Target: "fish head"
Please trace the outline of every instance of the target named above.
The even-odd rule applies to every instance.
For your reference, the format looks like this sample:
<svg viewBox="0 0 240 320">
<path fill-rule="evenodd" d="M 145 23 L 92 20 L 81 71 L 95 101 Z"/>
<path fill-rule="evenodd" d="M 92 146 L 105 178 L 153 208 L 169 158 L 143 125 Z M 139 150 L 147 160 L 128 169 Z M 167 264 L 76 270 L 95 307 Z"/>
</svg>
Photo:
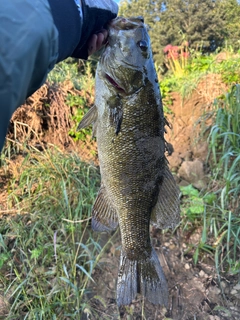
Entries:
<svg viewBox="0 0 240 320">
<path fill-rule="evenodd" d="M 110 90 L 116 91 L 120 94 L 127 95 L 134 93 L 144 86 L 149 77 L 150 72 L 149 68 L 152 68 L 152 57 L 150 41 L 146 26 L 142 17 L 136 17 L 128 18 L 118 17 L 109 23 L 109 32 L 108 41 L 102 54 L 97 72 L 98 74 L 103 80 Z"/>
</svg>

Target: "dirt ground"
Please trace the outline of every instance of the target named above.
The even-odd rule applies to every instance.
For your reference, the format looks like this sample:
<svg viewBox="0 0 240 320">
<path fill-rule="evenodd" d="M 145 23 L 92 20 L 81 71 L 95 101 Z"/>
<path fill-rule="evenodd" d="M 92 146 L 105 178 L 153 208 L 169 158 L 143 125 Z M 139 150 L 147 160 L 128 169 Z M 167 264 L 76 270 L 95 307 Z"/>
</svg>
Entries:
<svg viewBox="0 0 240 320">
<path fill-rule="evenodd" d="M 95 283 L 90 285 L 90 289 L 89 298 L 96 313 L 96 319 L 119 319 L 119 314 L 121 319 L 143 319 L 152 320 L 157 319 L 190 320 L 228 320 L 232 319 L 236 320 L 240 319 L 240 275 L 230 275 L 223 272 L 220 277 L 217 276 L 214 263 L 207 255 L 198 263 L 194 266 L 191 252 L 185 255 L 187 244 L 196 242 L 201 235 L 197 232 L 188 239 L 182 237 L 180 228 L 173 234 L 170 232 L 163 234 L 160 230 L 152 229 L 152 242 L 159 258 L 168 282 L 169 290 L 169 304 L 168 309 L 161 307 L 157 307 L 139 297 L 128 307 L 119 310 L 116 306 L 116 290 L 118 267 L 121 246 L 119 231 L 115 237 L 114 244 L 102 258 L 100 261 L 100 266 L 94 271 L 93 278 Z M 103 233 L 102 238 L 103 244 L 109 236 Z M 105 301 L 100 301 L 93 296 L 100 296 Z M 87 314 L 84 315 L 82 319 L 88 319 Z M 95 318 L 89 316 L 90 320 Z"/>
</svg>

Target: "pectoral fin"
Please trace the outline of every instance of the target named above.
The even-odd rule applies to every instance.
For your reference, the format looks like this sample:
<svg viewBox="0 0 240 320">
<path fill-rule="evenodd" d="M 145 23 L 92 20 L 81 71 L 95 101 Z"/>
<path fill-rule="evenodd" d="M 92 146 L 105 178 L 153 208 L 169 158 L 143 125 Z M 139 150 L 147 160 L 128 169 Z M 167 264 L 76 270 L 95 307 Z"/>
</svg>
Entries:
<svg viewBox="0 0 240 320">
<path fill-rule="evenodd" d="M 107 102 L 109 108 L 109 112 L 110 124 L 115 127 L 115 132 L 117 136 L 121 129 L 121 125 L 123 117 L 123 112 L 122 101 L 120 97 L 121 96 L 116 95 L 109 98 Z"/>
<path fill-rule="evenodd" d="M 151 217 L 151 223 L 162 229 L 167 228 L 173 228 L 177 226 L 180 220 L 180 198 L 179 200 L 180 192 L 179 188 L 177 185 L 174 178 L 167 165 L 166 164 L 163 180 L 160 185 L 158 197 L 157 202 L 153 209 Z"/>
<path fill-rule="evenodd" d="M 94 104 L 94 106 L 89 109 L 89 110 L 84 116 L 79 124 L 77 128 L 77 132 L 78 131 L 91 125 L 97 122 L 98 114 L 96 106 Z"/>
<path fill-rule="evenodd" d="M 107 231 L 111 231 L 116 229 L 118 225 L 118 218 L 117 213 L 115 209 L 110 202 L 106 193 L 105 187 L 102 184 L 101 187 L 99 191 L 92 210 L 92 229 L 95 231 L 101 231 L 99 232 Z"/>
</svg>

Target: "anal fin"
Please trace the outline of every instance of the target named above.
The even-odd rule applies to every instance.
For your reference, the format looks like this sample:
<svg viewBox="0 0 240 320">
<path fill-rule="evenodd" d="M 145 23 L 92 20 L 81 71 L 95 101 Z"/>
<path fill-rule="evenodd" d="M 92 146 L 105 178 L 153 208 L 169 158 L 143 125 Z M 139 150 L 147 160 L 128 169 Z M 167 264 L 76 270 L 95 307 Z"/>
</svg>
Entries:
<svg viewBox="0 0 240 320">
<path fill-rule="evenodd" d="M 160 184 L 158 197 L 155 205 L 152 211 L 151 218 L 151 223 L 159 228 L 163 229 L 168 228 L 174 228 L 179 224 L 180 220 L 180 191 L 171 172 L 166 163 L 163 180 Z"/>
<path fill-rule="evenodd" d="M 92 228 L 94 231 L 98 231 L 102 232 L 104 231 L 108 231 L 108 232 L 116 229 L 118 225 L 118 218 L 117 213 L 115 209 L 112 205 L 108 198 L 104 185 L 102 184 L 99 191 L 92 210 Z"/>
</svg>

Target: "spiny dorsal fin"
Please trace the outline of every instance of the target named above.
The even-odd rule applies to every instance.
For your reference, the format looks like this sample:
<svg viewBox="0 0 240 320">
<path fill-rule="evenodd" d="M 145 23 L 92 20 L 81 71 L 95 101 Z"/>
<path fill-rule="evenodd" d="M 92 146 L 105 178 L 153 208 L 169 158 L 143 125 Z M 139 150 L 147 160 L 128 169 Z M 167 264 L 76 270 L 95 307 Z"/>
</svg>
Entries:
<svg viewBox="0 0 240 320">
<path fill-rule="evenodd" d="M 151 216 L 151 223 L 159 228 L 173 228 L 177 226 L 180 220 L 180 191 L 171 172 L 166 163 L 165 167 L 164 176 L 163 180 L 160 185 L 158 197 L 157 202 L 153 209 Z"/>
<path fill-rule="evenodd" d="M 77 128 L 77 131 L 81 131 L 80 130 L 89 126 L 93 124 L 97 121 L 98 115 L 97 109 L 95 105 L 94 106 L 89 109 L 89 110 L 84 116 L 79 124 Z"/>
<path fill-rule="evenodd" d="M 115 209 L 110 202 L 106 193 L 106 190 L 103 184 L 102 184 L 92 209 L 92 229 L 95 231 L 101 231 L 99 232 L 107 231 L 111 231 L 116 229 L 118 225 L 118 218 L 117 213 Z"/>
</svg>

